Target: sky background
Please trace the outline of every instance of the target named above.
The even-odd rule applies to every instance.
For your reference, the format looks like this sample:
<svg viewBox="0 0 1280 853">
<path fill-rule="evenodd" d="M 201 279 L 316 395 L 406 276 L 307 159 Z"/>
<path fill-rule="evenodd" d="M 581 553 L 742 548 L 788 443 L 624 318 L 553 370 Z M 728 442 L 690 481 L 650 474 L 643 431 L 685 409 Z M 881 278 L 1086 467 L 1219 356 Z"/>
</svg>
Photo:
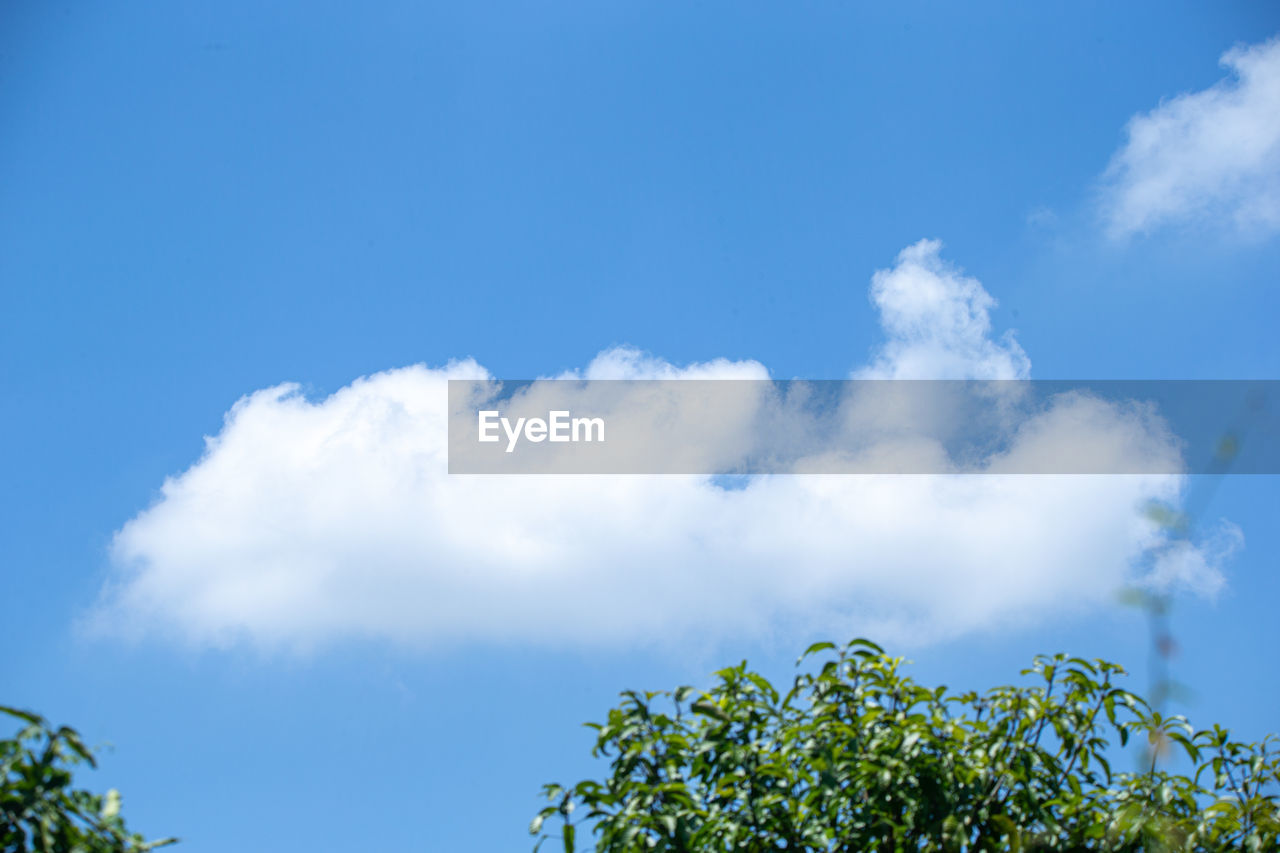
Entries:
<svg viewBox="0 0 1280 853">
<path fill-rule="evenodd" d="M 877 357 L 891 332 L 867 288 L 908 247 L 927 237 L 992 296 L 992 338 L 1013 329 L 1036 378 L 1277 378 L 1276 329 L 1280 210 L 1275 60 L 1262 64 L 1228 121 L 1207 120 L 1231 140 L 1197 134 L 1199 101 L 1173 106 L 1151 152 L 1125 146 L 1127 122 L 1233 76 L 1218 59 L 1235 45 L 1260 45 L 1280 32 L 1280 10 L 1265 3 L 1018 4 L 974 6 L 731 3 L 490 5 L 226 3 L 173 5 L 4 3 L 0 8 L 0 525 L 0 702 L 31 708 L 112 748 L 89 784 L 122 788 L 129 822 L 150 835 L 179 834 L 183 850 L 524 849 L 540 783 L 593 773 L 584 721 L 602 718 L 619 690 L 705 683 L 708 671 L 742 658 L 781 678 L 808 637 L 763 626 L 709 637 L 600 642 L 456 634 L 421 643 L 339 636 L 300 651 L 252 642 L 206 643 L 140 625 L 130 638 L 83 630 L 115 566 L 112 537 L 159 498 L 164 480 L 193 466 L 241 396 L 288 381 L 319 401 L 365 374 L 470 357 L 497 376 L 524 377 L 580 369 L 613 346 L 632 345 L 672 364 L 754 359 L 778 377 L 843 378 Z M 1278 483 L 1259 475 L 1188 485 L 1206 526 L 1226 517 L 1243 531 L 1245 546 L 1220 568 L 1226 585 L 1215 599 L 1181 596 L 1174 609 L 1175 675 L 1190 688 L 1178 709 L 1253 739 L 1277 728 Z M 1098 602 L 986 624 L 904 649 L 921 680 L 972 689 L 1010 681 L 1035 652 L 1069 651 L 1123 662 L 1145 690 L 1148 642 L 1140 613 Z M 1117 212 L 1145 178 L 1191 191 L 1144 197 L 1149 224 L 1129 229 Z"/>
</svg>

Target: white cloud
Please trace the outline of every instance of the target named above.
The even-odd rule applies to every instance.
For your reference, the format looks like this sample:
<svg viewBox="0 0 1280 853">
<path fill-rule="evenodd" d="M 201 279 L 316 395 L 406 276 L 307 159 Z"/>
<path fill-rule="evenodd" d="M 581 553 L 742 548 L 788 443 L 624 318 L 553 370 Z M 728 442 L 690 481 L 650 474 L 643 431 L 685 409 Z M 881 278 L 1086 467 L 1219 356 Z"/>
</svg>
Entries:
<svg viewBox="0 0 1280 853">
<path fill-rule="evenodd" d="M 1222 520 L 1199 547 L 1184 539 L 1177 539 L 1163 543 L 1153 551 L 1150 571 L 1139 580 L 1139 585 L 1159 593 L 1169 593 L 1186 590 L 1207 598 L 1216 597 L 1227 583 L 1219 566 L 1231 558 L 1244 544 L 1243 532 L 1238 526 L 1226 520 Z"/>
<path fill-rule="evenodd" d="M 1119 586 L 1137 579 L 1164 535 L 1138 508 L 1154 500 L 1177 502 L 1183 483 L 1175 476 L 759 477 L 737 490 L 723 490 L 707 477 L 450 477 L 446 472 L 447 379 L 487 377 L 482 366 L 468 360 L 437 368 L 416 365 L 364 377 L 323 400 L 306 400 L 292 384 L 258 391 L 237 402 L 197 463 L 164 483 L 159 500 L 118 531 L 111 551 L 115 569 L 90 622 L 104 632 L 168 635 L 196 645 L 254 644 L 298 649 L 351 638 L 374 638 L 414 645 L 476 640 L 551 643 L 684 642 L 787 630 L 924 642 L 1107 602 Z M 1020 377 L 1029 372 L 1029 360 L 1012 338 L 992 339 L 987 291 L 938 259 L 939 244 L 925 241 L 902 252 L 895 267 L 875 274 L 872 290 L 889 340 L 866 375 Z M 1014 440 L 1007 453 L 1042 454 L 1064 433 L 1116 446 L 1168 453 L 1168 436 L 1144 418 L 1076 398 L 1007 428 Z M 579 376 L 590 378 L 765 377 L 759 363 L 719 361 L 679 367 L 629 348 L 601 353 Z M 1220 554 L 1193 549 L 1166 573 L 1203 577 Z M 1009 462 L 1003 455 L 989 460 L 991 471 Z M 891 440 L 871 452 L 898 452 Z"/>
<path fill-rule="evenodd" d="M 1161 226 L 1192 221 L 1205 221 L 1228 225 L 1246 233 L 1267 233 L 1280 228 L 1280 40 L 1279 36 L 1261 44 L 1230 49 L 1220 59 L 1232 75 L 1203 91 L 1180 95 L 1130 119 L 1127 128 L 1127 141 L 1115 155 L 1104 177 L 1104 214 L 1110 234 L 1116 238 L 1147 232 Z"/>
<path fill-rule="evenodd" d="M 989 312 L 997 303 L 976 279 L 964 276 L 959 269 L 940 258 L 941 244 L 938 240 L 922 240 L 900 252 L 895 267 L 874 273 L 870 295 L 879 312 L 887 341 L 871 365 L 855 374 L 862 378 L 907 379 L 1021 379 L 1030 376 L 1030 361 L 1010 332 L 993 341 Z"/>
</svg>

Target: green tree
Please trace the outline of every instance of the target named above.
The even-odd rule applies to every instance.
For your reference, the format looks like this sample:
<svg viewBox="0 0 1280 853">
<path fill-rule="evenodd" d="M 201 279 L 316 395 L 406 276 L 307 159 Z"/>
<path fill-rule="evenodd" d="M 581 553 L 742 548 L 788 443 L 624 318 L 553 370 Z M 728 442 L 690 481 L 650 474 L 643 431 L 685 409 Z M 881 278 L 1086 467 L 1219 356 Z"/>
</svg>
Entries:
<svg viewBox="0 0 1280 853">
<path fill-rule="evenodd" d="M 173 838 L 151 841 L 128 831 L 120 814 L 120 793 L 111 789 L 104 796 L 72 788 L 73 767 L 81 763 L 97 766 L 92 754 L 75 731 L 65 726 L 54 729 L 42 717 L 26 711 L 0 706 L 0 713 L 21 721 L 21 728 L 13 739 L 0 740 L 0 852 L 11 853 L 138 853 L 176 842 Z"/>
<path fill-rule="evenodd" d="M 1280 850 L 1280 813 L 1277 809 L 1278 762 L 1273 735 L 1258 744 L 1237 743 L 1220 727 L 1194 732 L 1182 717 L 1167 717 L 1115 683 L 1124 671 L 1116 664 L 1060 656 L 1039 658 L 1023 673 L 1032 683 L 958 695 L 920 685 L 901 673 L 902 662 L 865 639 L 840 648 L 828 642 L 814 645 L 800 659 L 822 662 L 799 673 L 785 695 L 744 663 L 721 671 L 707 693 L 684 686 L 672 692 L 628 692 L 597 729 L 595 754 L 611 761 L 606 778 L 544 787 L 549 803 L 532 822 L 530 832 L 573 852 L 577 836 L 592 832 L 596 851 L 1000 851 L 1065 850 L 1158 851 Z M 1140 770 L 1117 773 L 1108 761 L 1108 748 L 1122 747 L 1136 735 L 1148 745 Z M 1175 748 L 1185 753 L 1193 770 L 1187 775 L 1165 771 L 1159 758 Z"/>
</svg>

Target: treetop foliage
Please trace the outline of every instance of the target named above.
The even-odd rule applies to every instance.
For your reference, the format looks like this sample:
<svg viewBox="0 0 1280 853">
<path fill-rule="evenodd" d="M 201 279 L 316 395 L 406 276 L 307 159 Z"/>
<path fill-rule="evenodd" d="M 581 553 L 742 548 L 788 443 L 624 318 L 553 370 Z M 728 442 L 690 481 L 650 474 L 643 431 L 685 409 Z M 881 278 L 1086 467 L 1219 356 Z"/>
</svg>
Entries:
<svg viewBox="0 0 1280 853">
<path fill-rule="evenodd" d="M 14 738 L 0 740 L 0 852 L 9 853 L 138 853 L 176 842 L 171 838 L 148 842 L 140 835 L 128 831 L 120 812 L 120 792 L 110 789 L 104 796 L 72 788 L 73 767 L 83 762 L 96 767 L 95 759 L 76 731 L 65 726 L 54 729 L 40 715 L 0 705 L 0 714 L 18 719 L 22 727 Z"/>
<path fill-rule="evenodd" d="M 1031 683 L 958 694 L 919 685 L 902 673 L 903 658 L 890 657 L 876 644 L 859 639 L 844 646 L 815 643 L 797 663 L 822 660 L 812 671 L 801 671 L 785 694 L 744 663 L 719 671 L 710 691 L 628 692 L 596 729 L 595 755 L 609 758 L 610 773 L 603 779 L 543 788 L 550 804 L 533 819 L 530 832 L 573 852 L 582 828 L 594 834 L 596 851 L 920 851 L 1171 851 L 1280 850 L 1279 759 L 1274 735 L 1256 744 L 1237 743 L 1220 727 L 1196 731 L 1182 717 L 1162 715 L 1139 696 L 1116 685 L 1124 670 L 1114 663 L 1063 656 L 1039 657 L 1023 674 Z M 1137 737 L 1146 746 L 1141 768 L 1120 773 L 1107 754 Z M 1187 775 L 1165 771 L 1160 761 L 1175 749 L 1185 754 L 1193 770 Z"/>
</svg>

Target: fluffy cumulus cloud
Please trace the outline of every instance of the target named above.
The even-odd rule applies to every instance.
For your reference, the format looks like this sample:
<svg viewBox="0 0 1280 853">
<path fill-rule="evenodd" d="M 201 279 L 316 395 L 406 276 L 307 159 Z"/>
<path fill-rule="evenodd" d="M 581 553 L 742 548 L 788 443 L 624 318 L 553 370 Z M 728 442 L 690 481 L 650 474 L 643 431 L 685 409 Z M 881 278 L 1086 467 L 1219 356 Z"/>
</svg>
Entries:
<svg viewBox="0 0 1280 853">
<path fill-rule="evenodd" d="M 1104 178 L 1104 212 L 1110 233 L 1117 238 L 1149 231 L 1161 226 L 1191 221 L 1219 222 L 1246 233 L 1268 233 L 1280 228 L 1280 36 L 1259 45 L 1229 49 L 1220 59 L 1231 75 L 1206 90 L 1179 95 L 1129 120 L 1126 142 L 1114 156 Z"/>
<path fill-rule="evenodd" d="M 464 360 L 440 367 L 410 366 L 361 378 L 324 399 L 306 399 L 293 384 L 257 391 L 235 403 L 198 462 L 164 482 L 158 501 L 118 530 L 113 547 L 114 572 L 90 621 L 102 631 L 173 637 L 195 644 L 305 648 L 357 637 L 417 646 L 471 641 L 570 644 L 699 642 L 778 631 L 866 634 L 917 643 L 1097 605 L 1128 582 L 1216 591 L 1227 546 L 1170 542 L 1140 508 L 1153 500 L 1176 504 L 1183 484 L 1176 476 L 764 476 L 728 490 L 709 477 L 449 476 L 446 455 L 448 379 L 488 377 L 482 365 Z M 1030 370 L 1027 358 L 1012 336 L 993 337 L 986 289 L 939 259 L 939 244 L 922 241 L 873 278 L 872 297 L 880 310 L 887 341 L 865 374 L 879 376 L 1021 377 Z M 1055 430 L 1125 445 L 1163 446 L 1169 439 L 1151 424 L 1091 400 L 1068 400 L 1028 421 L 1009 424 L 1014 443 L 988 464 L 993 472 L 1013 454 L 1042 452 Z M 759 363 L 723 361 L 677 366 L 630 349 L 612 349 L 570 376 L 578 378 L 764 378 L 768 372 Z"/>
</svg>

